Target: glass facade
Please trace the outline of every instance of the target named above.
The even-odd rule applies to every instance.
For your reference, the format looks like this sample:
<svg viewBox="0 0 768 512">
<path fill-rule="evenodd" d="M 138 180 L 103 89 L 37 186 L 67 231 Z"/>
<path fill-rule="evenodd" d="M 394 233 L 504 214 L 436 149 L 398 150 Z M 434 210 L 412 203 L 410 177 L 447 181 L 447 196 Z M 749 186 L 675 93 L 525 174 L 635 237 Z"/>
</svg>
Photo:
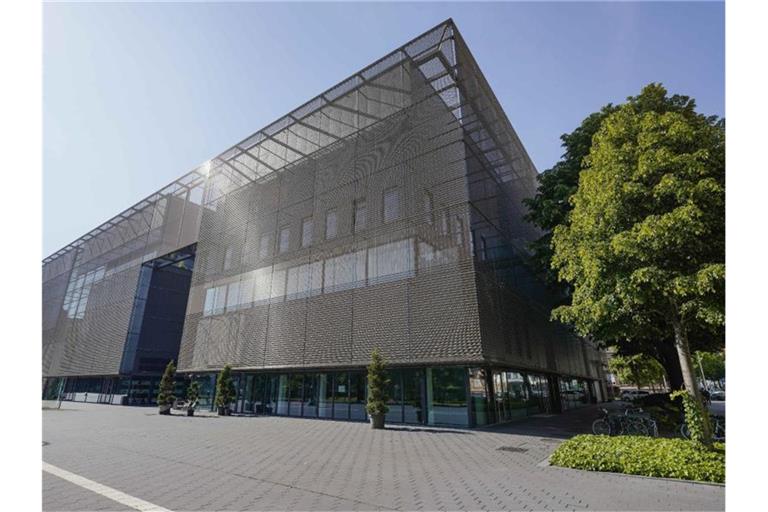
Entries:
<svg viewBox="0 0 768 512">
<path fill-rule="evenodd" d="M 506 422 L 535 414 L 554 412 L 559 406 L 564 411 L 589 404 L 590 381 L 485 367 L 457 367 L 388 368 L 387 406 L 386 423 L 460 427 L 474 427 Z M 367 377 L 363 368 L 340 371 L 314 371 L 283 373 L 236 373 L 232 376 L 238 396 L 231 406 L 236 413 L 247 415 L 272 415 L 352 421 L 366 421 Z M 43 399 L 56 400 L 60 386 L 65 400 L 132 405 L 155 405 L 160 377 L 123 377 L 51 378 L 43 380 Z M 177 375 L 175 395 L 182 399 L 191 380 L 197 381 L 200 389 L 199 407 L 214 409 L 216 373 Z M 556 382 L 560 406 L 552 403 L 550 382 Z"/>
</svg>

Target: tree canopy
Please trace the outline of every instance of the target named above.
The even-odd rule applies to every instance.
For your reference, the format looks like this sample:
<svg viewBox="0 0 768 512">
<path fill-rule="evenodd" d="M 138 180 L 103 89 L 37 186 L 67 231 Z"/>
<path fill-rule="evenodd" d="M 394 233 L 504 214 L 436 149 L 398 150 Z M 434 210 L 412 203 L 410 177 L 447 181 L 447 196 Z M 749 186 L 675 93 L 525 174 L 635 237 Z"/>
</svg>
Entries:
<svg viewBox="0 0 768 512">
<path fill-rule="evenodd" d="M 660 384 L 663 380 L 664 370 L 657 360 L 643 354 L 638 354 L 630 356 L 613 355 L 609 362 L 609 370 L 616 375 L 622 383 L 629 383 L 633 384 L 638 388 Z"/>
<path fill-rule="evenodd" d="M 571 199 L 573 210 L 569 213 L 567 223 L 558 225 L 553 232 L 553 264 L 560 278 L 573 285 L 572 303 L 555 309 L 554 316 L 576 326 L 579 331 L 604 339 L 647 337 L 667 338 L 674 322 L 715 332 L 724 325 L 725 233 L 724 227 L 725 181 L 724 148 L 724 125 L 716 119 L 696 114 L 694 101 L 684 96 L 668 97 L 662 85 L 652 84 L 603 120 L 595 136 L 575 193 Z"/>
</svg>

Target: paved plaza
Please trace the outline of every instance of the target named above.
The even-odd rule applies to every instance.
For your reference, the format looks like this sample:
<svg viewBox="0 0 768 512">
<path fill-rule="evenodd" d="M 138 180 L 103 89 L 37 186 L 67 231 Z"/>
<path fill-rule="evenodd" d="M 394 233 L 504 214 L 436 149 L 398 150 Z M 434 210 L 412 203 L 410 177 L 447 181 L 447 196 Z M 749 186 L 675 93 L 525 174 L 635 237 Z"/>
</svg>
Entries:
<svg viewBox="0 0 768 512">
<path fill-rule="evenodd" d="M 569 412 L 564 415 L 534 418 L 506 426 L 479 430 L 463 430 L 393 426 L 384 431 L 372 431 L 368 424 L 278 417 L 160 417 L 154 409 L 64 402 L 60 410 L 43 410 L 43 457 L 47 470 L 43 472 L 43 510 L 149 510 L 148 504 L 173 511 L 192 510 L 724 510 L 725 487 L 564 469 L 541 464 L 570 431 L 582 429 L 595 414 L 594 409 Z M 131 506 L 125 496 L 136 499 Z"/>
</svg>

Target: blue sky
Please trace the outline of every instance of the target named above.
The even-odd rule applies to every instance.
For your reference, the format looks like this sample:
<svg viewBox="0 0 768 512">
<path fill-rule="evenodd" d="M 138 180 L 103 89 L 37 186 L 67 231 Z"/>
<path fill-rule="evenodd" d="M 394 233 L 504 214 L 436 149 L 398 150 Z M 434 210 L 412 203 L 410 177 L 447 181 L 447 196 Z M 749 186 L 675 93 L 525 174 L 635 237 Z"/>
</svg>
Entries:
<svg viewBox="0 0 768 512">
<path fill-rule="evenodd" d="M 561 156 L 559 135 L 572 130 L 587 115 L 608 102 L 619 102 L 651 81 L 661 82 L 672 92 L 693 96 L 702 113 L 724 115 L 724 3 L 691 3 L 539 3 L 304 4 L 46 4 L 44 8 L 43 129 L 43 249 L 46 256 L 171 181 L 446 18 L 453 18 L 540 172 L 548 168 Z"/>
</svg>

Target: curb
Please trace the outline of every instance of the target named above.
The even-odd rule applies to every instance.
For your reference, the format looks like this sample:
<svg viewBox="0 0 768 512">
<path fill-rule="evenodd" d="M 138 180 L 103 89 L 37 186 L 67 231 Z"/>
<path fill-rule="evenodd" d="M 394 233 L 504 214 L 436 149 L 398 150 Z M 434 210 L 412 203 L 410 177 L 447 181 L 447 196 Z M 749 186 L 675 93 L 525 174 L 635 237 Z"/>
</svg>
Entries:
<svg viewBox="0 0 768 512">
<path fill-rule="evenodd" d="M 645 479 L 678 483 L 682 483 L 694 485 L 699 485 L 719 487 L 725 488 L 727 484 L 723 483 L 711 482 L 674 478 L 664 477 L 654 477 L 650 476 L 606 471 L 597 471 L 559 466 L 554 465 L 550 463 L 550 457 L 548 457 L 537 464 L 537 466 L 542 468 L 551 467 L 566 470 L 601 474 L 612 475 L 621 477 Z"/>
</svg>

